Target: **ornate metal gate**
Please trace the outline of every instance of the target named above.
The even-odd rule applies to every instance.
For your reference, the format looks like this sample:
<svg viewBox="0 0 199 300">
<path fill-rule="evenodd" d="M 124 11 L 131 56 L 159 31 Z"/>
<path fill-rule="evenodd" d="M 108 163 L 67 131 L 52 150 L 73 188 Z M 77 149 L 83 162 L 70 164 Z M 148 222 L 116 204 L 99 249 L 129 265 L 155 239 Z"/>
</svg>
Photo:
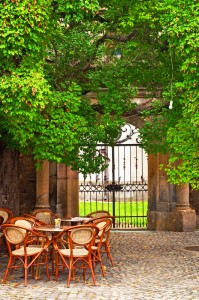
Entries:
<svg viewBox="0 0 199 300">
<path fill-rule="evenodd" d="M 147 157 L 140 145 L 138 138 L 138 131 L 130 125 L 126 125 L 123 130 L 114 147 L 110 147 L 104 144 L 99 144 L 96 150 L 108 158 L 108 166 L 106 170 L 99 174 L 91 174 L 85 178 L 80 174 L 79 196 L 80 202 L 80 215 L 86 215 L 92 211 L 101 210 L 107 210 L 115 217 L 114 228 L 134 228 L 146 228 L 147 216 L 146 218 L 148 199 L 148 176 Z"/>
</svg>

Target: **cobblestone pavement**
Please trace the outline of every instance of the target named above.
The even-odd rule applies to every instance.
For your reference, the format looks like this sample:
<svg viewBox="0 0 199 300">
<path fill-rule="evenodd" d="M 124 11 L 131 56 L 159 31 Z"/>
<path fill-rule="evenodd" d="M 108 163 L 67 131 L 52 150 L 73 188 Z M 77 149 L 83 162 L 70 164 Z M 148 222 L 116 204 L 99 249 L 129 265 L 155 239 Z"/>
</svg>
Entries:
<svg viewBox="0 0 199 300">
<path fill-rule="evenodd" d="M 52 275 L 50 282 L 46 279 L 45 272 L 40 280 L 36 281 L 30 277 L 28 280 L 28 286 L 24 288 L 23 281 L 23 277 L 21 271 L 15 271 L 4 285 L 0 285 L 0 299 L 4 299 L 8 300 L 15 299 L 60 300 L 74 300 L 78 299 L 85 300 L 149 300 L 153 299 L 170 300 L 195 300 L 199 299 L 199 232 L 191 233 L 161 232 L 133 231 L 113 231 L 111 234 L 111 249 L 116 267 L 112 267 L 106 256 L 103 256 L 103 260 L 106 267 L 106 278 L 102 278 L 100 271 L 99 266 L 96 267 L 96 272 L 97 286 L 93 286 L 89 271 L 86 283 L 82 280 L 81 273 L 77 273 L 75 280 L 71 282 L 71 287 L 67 289 L 66 285 L 67 271 L 60 275 L 56 283 Z M 1 280 L 6 266 L 7 258 L 6 254 L 0 253 L 0 276 Z"/>
</svg>

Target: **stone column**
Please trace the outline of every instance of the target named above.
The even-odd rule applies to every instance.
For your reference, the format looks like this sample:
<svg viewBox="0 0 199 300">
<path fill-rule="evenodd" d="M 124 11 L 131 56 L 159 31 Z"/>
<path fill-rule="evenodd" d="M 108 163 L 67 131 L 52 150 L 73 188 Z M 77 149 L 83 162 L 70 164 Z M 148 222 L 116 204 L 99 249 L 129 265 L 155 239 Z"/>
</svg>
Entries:
<svg viewBox="0 0 199 300">
<path fill-rule="evenodd" d="M 168 161 L 168 155 L 164 155 L 158 154 L 157 156 L 149 155 L 149 163 L 148 182 L 149 188 L 148 199 L 149 203 L 148 208 L 148 229 L 160 231 L 194 231 L 196 227 L 196 212 L 189 207 L 189 186 L 185 184 L 184 185 L 176 186 L 168 183 L 168 179 L 166 173 L 162 170 L 160 170 L 160 164 L 166 165 Z"/>
<path fill-rule="evenodd" d="M 189 185 L 187 184 L 182 184 L 177 186 L 176 187 L 176 207 L 173 213 L 173 217 L 175 218 L 175 231 L 194 231 L 196 228 L 196 214 L 195 210 L 191 209 L 189 203 Z"/>
<path fill-rule="evenodd" d="M 156 224 L 156 216 L 157 196 L 157 157 L 154 155 L 150 155 L 149 153 L 148 158 L 148 207 L 147 220 L 148 226 L 147 224 L 148 229 L 153 230 L 155 230 Z"/>
<path fill-rule="evenodd" d="M 176 188 L 176 210 L 188 209 L 190 208 L 189 201 L 189 185 L 187 184 L 180 184 L 182 185 L 177 185 Z"/>
<path fill-rule="evenodd" d="M 148 229 L 155 230 L 164 230 L 167 226 L 168 215 L 172 208 L 173 203 L 171 203 L 171 196 L 170 198 L 171 190 L 171 186 L 168 182 L 166 173 L 160 168 L 160 164 L 166 165 L 168 161 L 168 155 L 156 154 L 158 155 L 149 155 L 148 158 Z"/>
<path fill-rule="evenodd" d="M 41 167 L 37 170 L 36 177 L 36 202 L 35 209 L 50 209 L 49 200 L 49 161 L 46 160 L 42 162 Z"/>
<path fill-rule="evenodd" d="M 65 215 L 66 197 L 66 180 L 67 168 L 65 164 L 57 164 L 57 199 L 56 212 L 59 216 L 64 217 Z"/>
<path fill-rule="evenodd" d="M 156 202 L 158 194 L 157 189 L 157 157 L 154 155 L 149 154 L 148 157 L 148 209 L 151 211 L 155 211 L 156 209 Z"/>
<path fill-rule="evenodd" d="M 67 168 L 66 183 L 66 206 L 65 215 L 69 217 L 79 216 L 79 175 L 77 171 L 73 171 L 70 167 Z"/>
</svg>

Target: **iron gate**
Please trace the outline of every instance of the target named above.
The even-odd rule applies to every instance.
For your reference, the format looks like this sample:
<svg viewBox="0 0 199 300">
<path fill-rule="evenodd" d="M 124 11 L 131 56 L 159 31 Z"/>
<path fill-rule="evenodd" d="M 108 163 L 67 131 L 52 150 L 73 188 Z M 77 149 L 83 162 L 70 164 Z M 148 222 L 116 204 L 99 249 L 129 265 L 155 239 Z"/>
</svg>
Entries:
<svg viewBox="0 0 199 300">
<path fill-rule="evenodd" d="M 99 144 L 96 150 L 102 154 L 107 158 L 108 164 L 107 169 L 99 174 L 91 174 L 85 178 L 80 176 L 79 195 L 80 203 L 80 215 L 84 215 L 84 216 L 93 211 L 100 210 L 107 210 L 115 217 L 114 228 L 146 228 L 147 224 L 147 216 L 146 218 L 148 199 L 148 176 L 147 157 L 140 145 L 136 136 L 138 131 L 133 130 L 132 135 L 128 134 L 127 138 L 119 139 L 114 147 L 110 147 L 104 144 Z M 137 143 L 129 143 L 134 138 Z"/>
</svg>

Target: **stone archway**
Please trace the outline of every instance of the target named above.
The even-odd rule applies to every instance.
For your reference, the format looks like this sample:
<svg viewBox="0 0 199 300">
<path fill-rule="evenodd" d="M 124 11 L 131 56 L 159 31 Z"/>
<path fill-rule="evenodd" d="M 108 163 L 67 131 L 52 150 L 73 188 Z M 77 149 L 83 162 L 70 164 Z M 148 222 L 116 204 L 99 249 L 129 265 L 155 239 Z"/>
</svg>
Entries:
<svg viewBox="0 0 199 300">
<path fill-rule="evenodd" d="M 16 211 L 23 213 L 25 212 L 19 209 L 22 200 L 25 204 L 28 200 L 28 208 L 26 204 L 26 213 L 28 209 L 31 211 L 33 202 L 36 207 L 50 208 L 52 207 L 61 215 L 68 215 L 75 216 L 78 212 L 78 173 L 64 166 L 55 164 L 53 168 L 49 168 L 49 163 L 45 162 L 41 169 L 37 171 L 36 177 L 31 175 L 35 172 L 34 165 L 34 161 L 31 161 L 32 165 L 28 167 L 30 176 L 24 176 L 25 172 L 24 170 L 26 162 L 19 168 L 18 155 L 13 157 L 11 150 L 10 152 L 11 157 L 16 172 L 12 173 L 18 176 L 16 180 L 9 180 L 10 187 L 15 185 L 16 195 L 18 195 L 14 201 L 9 201 L 7 207 L 12 209 L 12 204 Z M 149 188 L 148 203 L 148 228 L 152 230 L 192 231 L 196 230 L 196 215 L 195 210 L 190 208 L 189 197 L 189 185 L 177 186 L 169 184 L 165 173 L 159 169 L 159 164 L 168 162 L 168 156 L 158 154 L 157 156 L 149 155 L 148 166 L 148 182 Z M 143 110 L 150 106 L 151 100 L 145 98 L 144 90 L 140 89 L 137 96 L 134 100 L 138 105 L 137 109 L 124 115 L 125 121 L 139 128 L 143 122 L 139 116 L 139 111 Z M 23 185 L 32 186 L 24 192 L 29 193 L 29 199 L 23 197 L 23 195 L 19 187 Z M 0 201 L 0 206 L 5 206 L 5 189 L 3 183 Z M 0 170 L 0 179 L 2 183 L 5 180 L 5 169 L 2 163 Z M 13 195 L 12 188 L 6 190 L 6 199 L 13 199 Z M 4 161 L 5 154 L 10 151 L 3 148 L 1 152 L 1 157 Z M 32 192 L 35 187 L 36 195 Z M 23 183 L 19 180 L 23 177 Z M 30 164 L 30 158 L 27 163 Z M 49 170 L 53 171 L 51 174 Z M 26 182 L 30 183 L 27 185 Z M 36 197 L 36 206 L 35 204 Z"/>
<path fill-rule="evenodd" d="M 189 185 L 187 184 L 179 186 L 175 186 L 168 183 L 167 176 L 163 170 L 160 170 L 159 165 L 167 163 L 168 159 L 168 155 L 163 155 L 160 154 L 156 155 L 148 155 L 148 184 L 149 188 L 148 193 L 148 229 L 152 230 L 173 231 L 194 231 L 196 228 L 196 214 L 195 210 L 190 208 L 189 197 Z M 79 185 L 78 184 L 78 173 L 62 165 L 57 165 L 57 177 L 54 183 L 56 185 L 57 195 L 57 212 L 62 216 L 66 215 L 73 216 L 78 215 L 78 205 L 79 201 L 78 192 Z M 44 164 L 43 169 L 40 169 L 37 175 L 37 181 L 39 185 L 39 190 L 37 187 L 37 198 L 41 206 L 44 208 L 49 208 L 49 197 L 46 192 L 46 190 L 49 186 L 48 177 L 49 179 L 49 165 Z M 46 180 L 41 180 L 40 175 L 46 171 Z M 36 207 L 38 207 L 38 202 L 37 200 Z"/>
<path fill-rule="evenodd" d="M 7 207 L 14 210 L 15 215 L 31 212 L 34 205 L 45 208 L 51 208 L 50 198 L 53 194 L 54 210 L 63 216 L 68 215 L 74 216 L 78 214 L 78 203 L 79 199 L 78 194 L 78 173 L 64 166 L 56 166 L 55 173 L 53 173 L 53 178 L 49 176 L 49 165 L 47 162 L 40 171 L 40 175 L 37 173 L 35 181 L 35 175 L 34 161 L 28 157 L 27 161 L 24 157 L 20 167 L 14 174 L 18 175 L 14 181 L 10 178 L 9 183 L 10 189 L 6 191 L 6 199 L 13 200 L 5 202 L 3 191 L 0 200 L 0 206 Z M 193 231 L 196 229 L 196 214 L 195 210 L 190 208 L 189 197 L 189 185 L 177 186 L 169 184 L 165 173 L 159 169 L 159 164 L 167 162 L 168 156 L 158 154 L 157 156 L 149 155 L 148 160 L 148 183 L 149 187 L 148 202 L 148 229 L 152 230 Z M 18 195 L 16 199 L 13 196 L 12 187 L 14 182 Z M 1 183 L 7 174 L 3 174 L 3 168 L 4 164 L 2 164 L 1 173 Z M 8 150 L 4 149 L 2 157 L 5 161 L 5 154 Z M 11 154 L 12 160 L 18 161 L 18 154 L 15 159 Z M 27 187 L 24 191 L 19 187 Z M 35 194 L 37 184 L 37 193 Z M 37 200 L 35 205 L 35 197 Z M 2 188 L 5 186 L 2 183 Z"/>
<path fill-rule="evenodd" d="M 148 184 L 149 188 L 148 197 L 148 229 L 155 230 L 188 231 L 194 231 L 196 228 L 196 211 L 190 208 L 189 199 L 189 185 L 176 186 L 169 184 L 165 172 L 159 169 L 160 164 L 166 164 L 168 161 L 168 155 L 163 155 L 159 154 L 155 156 L 153 155 L 148 155 Z M 66 189 L 66 198 L 62 197 L 62 200 L 58 199 L 58 203 L 65 201 L 65 214 L 69 214 L 72 216 L 78 213 L 78 174 L 67 168 L 65 179 Z M 140 112 L 150 107 L 153 99 L 147 99 L 145 89 L 141 88 L 138 91 L 137 96 L 132 101 L 137 103 L 137 108 L 129 112 L 124 115 L 126 122 L 133 125 L 139 129 L 143 122 L 140 116 Z M 87 95 L 91 102 L 96 102 L 96 94 L 90 93 Z M 57 184 L 57 195 L 59 195 L 59 190 L 63 188 L 63 182 L 61 185 Z M 59 174 L 57 179 L 59 183 Z"/>
</svg>

